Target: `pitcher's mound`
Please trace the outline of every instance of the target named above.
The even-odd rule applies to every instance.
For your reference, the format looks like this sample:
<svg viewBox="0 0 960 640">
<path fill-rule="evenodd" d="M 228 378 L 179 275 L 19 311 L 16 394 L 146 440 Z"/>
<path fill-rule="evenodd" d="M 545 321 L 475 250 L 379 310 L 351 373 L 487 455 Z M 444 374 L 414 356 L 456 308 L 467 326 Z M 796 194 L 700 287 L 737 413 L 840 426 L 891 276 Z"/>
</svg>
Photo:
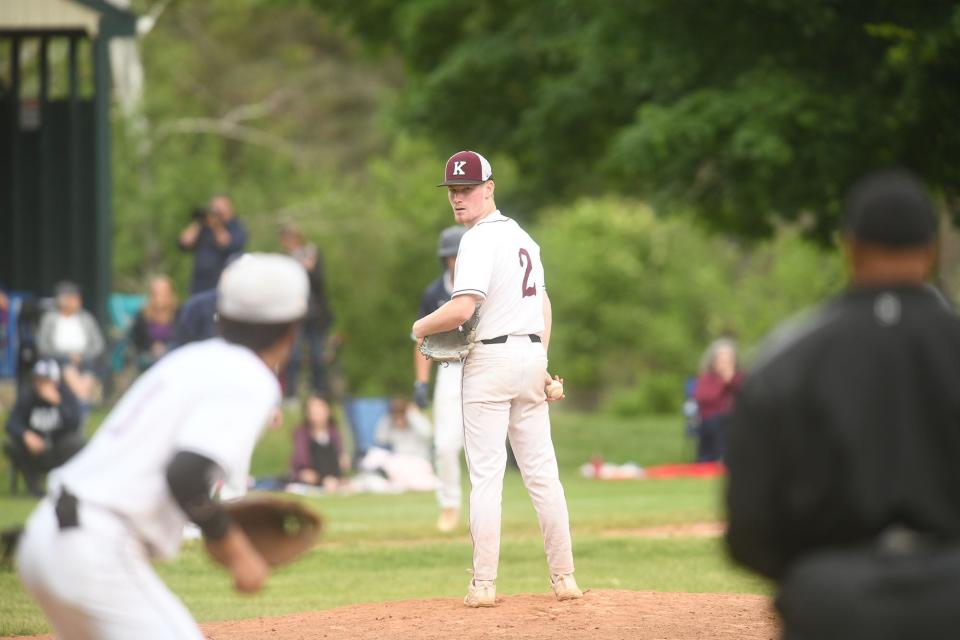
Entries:
<svg viewBox="0 0 960 640">
<path fill-rule="evenodd" d="M 476 640 L 492 638 L 515 639 L 602 639 L 657 640 L 672 639 L 737 640 L 772 640 L 778 636 L 777 622 L 768 598 L 754 595 L 642 592 L 619 590 L 592 590 L 579 601 L 557 602 L 551 594 L 500 596 L 496 608 L 468 609 L 457 599 L 434 599 L 367 604 L 279 617 L 207 623 L 201 625 L 206 637 L 215 640 L 297 640 L 318 639 L 345 640 L 390 638 Z"/>
</svg>

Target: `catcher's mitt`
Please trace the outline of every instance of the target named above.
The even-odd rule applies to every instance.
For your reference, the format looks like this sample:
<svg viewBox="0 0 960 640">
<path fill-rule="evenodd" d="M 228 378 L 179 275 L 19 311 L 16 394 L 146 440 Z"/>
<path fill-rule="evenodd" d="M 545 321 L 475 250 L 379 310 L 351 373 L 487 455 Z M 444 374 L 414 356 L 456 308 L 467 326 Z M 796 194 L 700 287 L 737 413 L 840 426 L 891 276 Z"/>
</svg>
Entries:
<svg viewBox="0 0 960 640">
<path fill-rule="evenodd" d="M 424 356 L 438 362 L 451 362 L 464 360 L 475 345 L 475 329 L 479 319 L 479 304 L 470 319 L 458 328 L 425 337 L 420 345 L 419 350 Z"/>
<path fill-rule="evenodd" d="M 232 521 L 243 530 L 255 548 L 270 566 L 277 566 L 291 561 L 314 546 L 322 527 L 322 521 L 319 515 L 295 501 L 278 499 L 270 496 L 253 496 L 222 503 Z"/>
</svg>

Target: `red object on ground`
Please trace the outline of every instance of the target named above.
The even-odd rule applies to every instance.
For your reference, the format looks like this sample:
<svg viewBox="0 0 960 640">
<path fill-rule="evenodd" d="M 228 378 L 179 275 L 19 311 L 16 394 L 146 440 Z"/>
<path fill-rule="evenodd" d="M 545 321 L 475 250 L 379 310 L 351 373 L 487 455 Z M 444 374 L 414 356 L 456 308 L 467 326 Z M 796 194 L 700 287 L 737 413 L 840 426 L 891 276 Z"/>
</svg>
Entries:
<svg viewBox="0 0 960 640">
<path fill-rule="evenodd" d="M 702 463 L 674 464 L 659 465 L 645 468 L 645 477 L 655 479 L 664 479 L 685 477 L 706 478 L 710 478 L 723 476 L 726 472 L 725 467 L 722 462 L 706 462 Z"/>
</svg>

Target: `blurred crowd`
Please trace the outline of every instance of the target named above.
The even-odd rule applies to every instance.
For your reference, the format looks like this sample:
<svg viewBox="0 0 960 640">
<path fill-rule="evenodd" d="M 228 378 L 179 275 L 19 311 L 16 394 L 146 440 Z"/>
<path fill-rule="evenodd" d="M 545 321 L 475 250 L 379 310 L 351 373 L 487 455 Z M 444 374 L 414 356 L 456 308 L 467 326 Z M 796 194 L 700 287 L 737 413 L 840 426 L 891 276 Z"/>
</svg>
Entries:
<svg viewBox="0 0 960 640">
<path fill-rule="evenodd" d="M 16 327 L 16 398 L 7 409 L 6 437 L 3 448 L 13 467 L 13 483 L 20 473 L 30 493 L 41 494 L 44 475 L 82 447 L 85 420 L 91 409 L 127 384 L 130 373 L 141 374 L 174 348 L 216 336 L 217 283 L 226 266 L 247 249 L 249 234 L 230 197 L 218 193 L 204 206 L 195 208 L 176 241 L 180 249 L 193 259 L 189 287 L 181 297 L 172 278 L 161 273 L 150 278 L 143 291 L 110 297 L 110 326 L 103 327 L 84 305 L 81 287 L 73 281 L 61 281 L 49 297 L 20 297 L 15 323 L 11 323 L 11 299 L 0 290 L 0 328 Z M 256 481 L 270 488 L 307 487 L 328 492 L 349 489 L 395 490 L 405 488 L 431 489 L 437 483 L 432 466 L 432 424 L 407 397 L 386 402 L 368 426 L 369 442 L 347 453 L 347 441 L 335 416 L 346 408 L 336 406 L 330 373 L 338 343 L 330 331 L 333 319 L 322 252 L 292 220 L 278 221 L 276 242 L 308 272 L 310 287 L 309 309 L 287 367 L 280 374 L 284 396 L 283 411 L 278 410 L 276 424 L 281 426 L 284 414 L 293 417 L 289 470 Z M 703 357 L 699 373 L 687 386 L 688 433 L 696 440 L 696 460 L 703 463 L 724 459 L 727 424 L 742 376 L 734 343 L 726 338 L 711 343 Z M 351 483 L 347 480 L 353 472 L 361 475 Z"/>
<path fill-rule="evenodd" d="M 84 426 L 91 409 L 116 396 L 133 376 L 143 373 L 173 348 L 216 336 L 217 283 L 227 264 L 247 250 L 249 234 L 229 195 L 217 194 L 204 206 L 195 208 L 176 241 L 180 249 L 192 257 L 192 270 L 186 295 L 179 295 L 174 281 L 164 273 L 151 277 L 142 292 L 112 295 L 109 304 L 109 326 L 103 326 L 84 304 L 82 288 L 68 279 L 57 284 L 50 297 L 0 291 L 0 341 L 14 345 L 15 392 L 13 401 L 3 408 L 7 416 L 3 450 L 11 465 L 11 483 L 15 491 L 21 476 L 30 494 L 42 495 L 45 475 L 83 447 Z M 374 445 L 348 454 L 337 419 L 329 369 L 334 362 L 337 341 L 330 333 L 332 318 L 322 252 L 293 221 L 279 221 L 276 240 L 284 252 L 304 265 L 310 284 L 309 310 L 288 365 L 280 374 L 284 397 L 283 411 L 278 407 L 276 426 L 282 425 L 284 415 L 300 415 L 292 432 L 290 470 L 272 480 L 334 492 L 348 485 L 345 479 L 353 467 L 389 481 L 390 474 L 411 475 L 402 470 L 411 462 L 421 473 L 420 461 L 430 462 L 430 424 L 407 399 L 397 399 L 374 427 L 376 434 Z M 379 452 L 369 461 L 367 448 Z"/>
</svg>

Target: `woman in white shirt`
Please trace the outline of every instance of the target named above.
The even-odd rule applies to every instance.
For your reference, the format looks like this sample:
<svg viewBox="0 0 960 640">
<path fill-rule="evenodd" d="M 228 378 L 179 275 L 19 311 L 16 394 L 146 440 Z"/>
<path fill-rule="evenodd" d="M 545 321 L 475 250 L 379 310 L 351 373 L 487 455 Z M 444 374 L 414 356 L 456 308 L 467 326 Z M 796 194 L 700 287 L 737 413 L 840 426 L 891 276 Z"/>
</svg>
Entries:
<svg viewBox="0 0 960 640">
<path fill-rule="evenodd" d="M 88 402 L 95 382 L 93 372 L 98 358 L 102 355 L 105 345 L 103 336 L 95 318 L 82 307 L 82 300 L 79 287 L 71 282 L 63 281 L 56 288 L 56 309 L 48 312 L 42 317 L 37 336 L 37 347 L 41 357 L 54 358 L 66 365 L 73 365 L 81 374 L 81 388 L 76 391 L 82 402 Z"/>
</svg>

